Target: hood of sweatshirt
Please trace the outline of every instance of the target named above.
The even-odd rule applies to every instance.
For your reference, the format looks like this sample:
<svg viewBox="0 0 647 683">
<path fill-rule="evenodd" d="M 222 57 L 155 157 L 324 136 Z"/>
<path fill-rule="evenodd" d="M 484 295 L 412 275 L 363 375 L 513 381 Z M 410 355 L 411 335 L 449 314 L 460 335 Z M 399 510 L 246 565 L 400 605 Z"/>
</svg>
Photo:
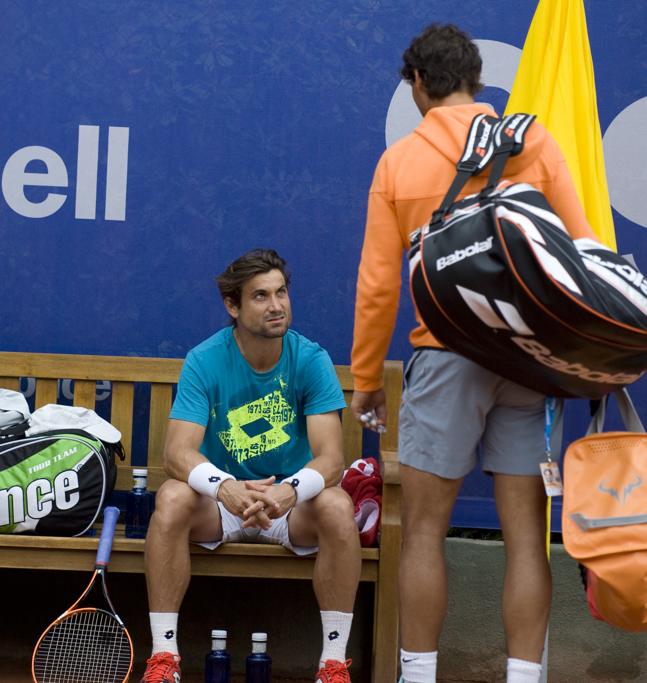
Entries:
<svg viewBox="0 0 647 683">
<path fill-rule="evenodd" d="M 415 129 L 414 134 L 422 137 L 453 164 L 457 162 L 461 156 L 466 142 L 466 133 L 474 117 L 478 114 L 483 113 L 497 116 L 490 106 L 484 103 L 469 104 L 438 107 L 430 109 L 419 126 Z M 516 175 L 537 159 L 544 145 L 546 134 L 546 130 L 540 125 L 533 123 L 527 132 L 522 153 L 509 159 L 506 165 L 506 175 Z"/>
</svg>

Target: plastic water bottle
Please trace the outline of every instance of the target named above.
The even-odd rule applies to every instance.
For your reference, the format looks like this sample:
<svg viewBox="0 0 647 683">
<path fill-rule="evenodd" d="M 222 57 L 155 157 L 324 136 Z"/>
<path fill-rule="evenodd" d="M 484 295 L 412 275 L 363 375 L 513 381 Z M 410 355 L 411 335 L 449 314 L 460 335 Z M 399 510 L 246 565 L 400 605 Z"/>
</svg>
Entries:
<svg viewBox="0 0 647 683">
<path fill-rule="evenodd" d="M 147 490 L 147 468 L 133 469 L 134 484 L 132 490 L 128 492 L 126 502 L 126 517 L 125 536 L 131 538 L 145 538 L 148 526 L 154 507 L 154 494 Z"/>
<path fill-rule="evenodd" d="M 267 633 L 252 633 L 252 652 L 246 659 L 246 674 L 245 683 L 271 683 L 271 659 L 267 652 Z"/>
<path fill-rule="evenodd" d="M 212 646 L 212 650 L 206 655 L 205 662 L 205 670 L 204 679 L 205 683 L 230 683 L 231 656 L 226 650 L 227 630 L 211 630 Z"/>
</svg>

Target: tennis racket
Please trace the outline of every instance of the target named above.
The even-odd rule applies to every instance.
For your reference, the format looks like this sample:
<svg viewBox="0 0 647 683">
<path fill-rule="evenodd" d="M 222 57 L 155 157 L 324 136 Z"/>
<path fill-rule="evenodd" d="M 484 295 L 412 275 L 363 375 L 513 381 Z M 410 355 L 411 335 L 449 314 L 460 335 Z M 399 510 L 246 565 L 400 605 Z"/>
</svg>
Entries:
<svg viewBox="0 0 647 683">
<path fill-rule="evenodd" d="M 32 675 L 35 683 L 125 683 L 132 669 L 133 649 L 131 638 L 122 621 L 115 611 L 107 590 L 105 577 L 111 550 L 116 523 L 119 516 L 119 508 L 106 506 L 104 513 L 104 521 L 97 552 L 94 573 L 87 587 L 76 601 L 46 629 L 36 644 L 32 659 Z M 97 600 L 89 600 L 91 606 L 79 607 L 100 578 L 103 595 L 103 606 L 97 606 Z"/>
</svg>

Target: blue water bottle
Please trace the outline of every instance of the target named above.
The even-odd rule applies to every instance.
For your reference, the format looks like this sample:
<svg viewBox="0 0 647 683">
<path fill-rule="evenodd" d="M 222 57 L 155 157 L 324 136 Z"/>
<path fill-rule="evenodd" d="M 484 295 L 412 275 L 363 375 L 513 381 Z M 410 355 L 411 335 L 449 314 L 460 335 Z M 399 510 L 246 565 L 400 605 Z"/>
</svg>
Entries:
<svg viewBox="0 0 647 683">
<path fill-rule="evenodd" d="M 252 633 L 252 652 L 246 659 L 246 674 L 245 683 L 271 683 L 271 659 L 267 652 L 267 633 Z"/>
<path fill-rule="evenodd" d="M 226 649 L 227 630 L 211 630 L 212 646 L 212 650 L 207 655 L 205 659 L 205 673 L 204 677 L 205 683 L 230 683 L 230 678 L 231 658 Z"/>
<path fill-rule="evenodd" d="M 150 518 L 154 508 L 154 494 L 147 490 L 147 468 L 137 468 L 133 470 L 134 483 L 132 490 L 128 492 L 126 499 L 126 516 L 125 535 L 129 538 L 145 538 Z"/>
</svg>

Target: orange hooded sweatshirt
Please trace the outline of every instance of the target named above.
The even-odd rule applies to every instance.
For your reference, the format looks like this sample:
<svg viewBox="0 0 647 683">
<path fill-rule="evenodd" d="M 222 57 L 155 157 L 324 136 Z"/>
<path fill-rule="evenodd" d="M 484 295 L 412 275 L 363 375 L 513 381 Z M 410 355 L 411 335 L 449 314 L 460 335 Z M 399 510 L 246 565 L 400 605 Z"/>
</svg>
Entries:
<svg viewBox="0 0 647 683">
<path fill-rule="evenodd" d="M 416 130 L 387 149 L 378 163 L 369 193 L 366 228 L 358 275 L 351 370 L 354 377 L 354 388 L 359 391 L 372 391 L 382 387 L 382 368 L 394 328 L 400 295 L 403 252 L 409 249 L 411 233 L 428 222 L 434 210 L 439 206 L 456 174 L 455 164 L 461 155 L 472 119 L 479 113 L 494 114 L 487 104 L 471 104 L 437 107 L 430 109 Z M 543 193 L 574 239 L 582 237 L 597 238 L 589 226 L 579 201 L 564 158 L 557 144 L 545 128 L 535 121 L 528 131 L 523 152 L 507 162 L 503 177 L 512 182 L 528 182 Z M 428 330 L 416 312 L 417 327 L 409 334 L 413 347 L 441 345 Z M 469 180 L 460 197 L 477 192 L 484 186 L 486 174 Z"/>
</svg>

